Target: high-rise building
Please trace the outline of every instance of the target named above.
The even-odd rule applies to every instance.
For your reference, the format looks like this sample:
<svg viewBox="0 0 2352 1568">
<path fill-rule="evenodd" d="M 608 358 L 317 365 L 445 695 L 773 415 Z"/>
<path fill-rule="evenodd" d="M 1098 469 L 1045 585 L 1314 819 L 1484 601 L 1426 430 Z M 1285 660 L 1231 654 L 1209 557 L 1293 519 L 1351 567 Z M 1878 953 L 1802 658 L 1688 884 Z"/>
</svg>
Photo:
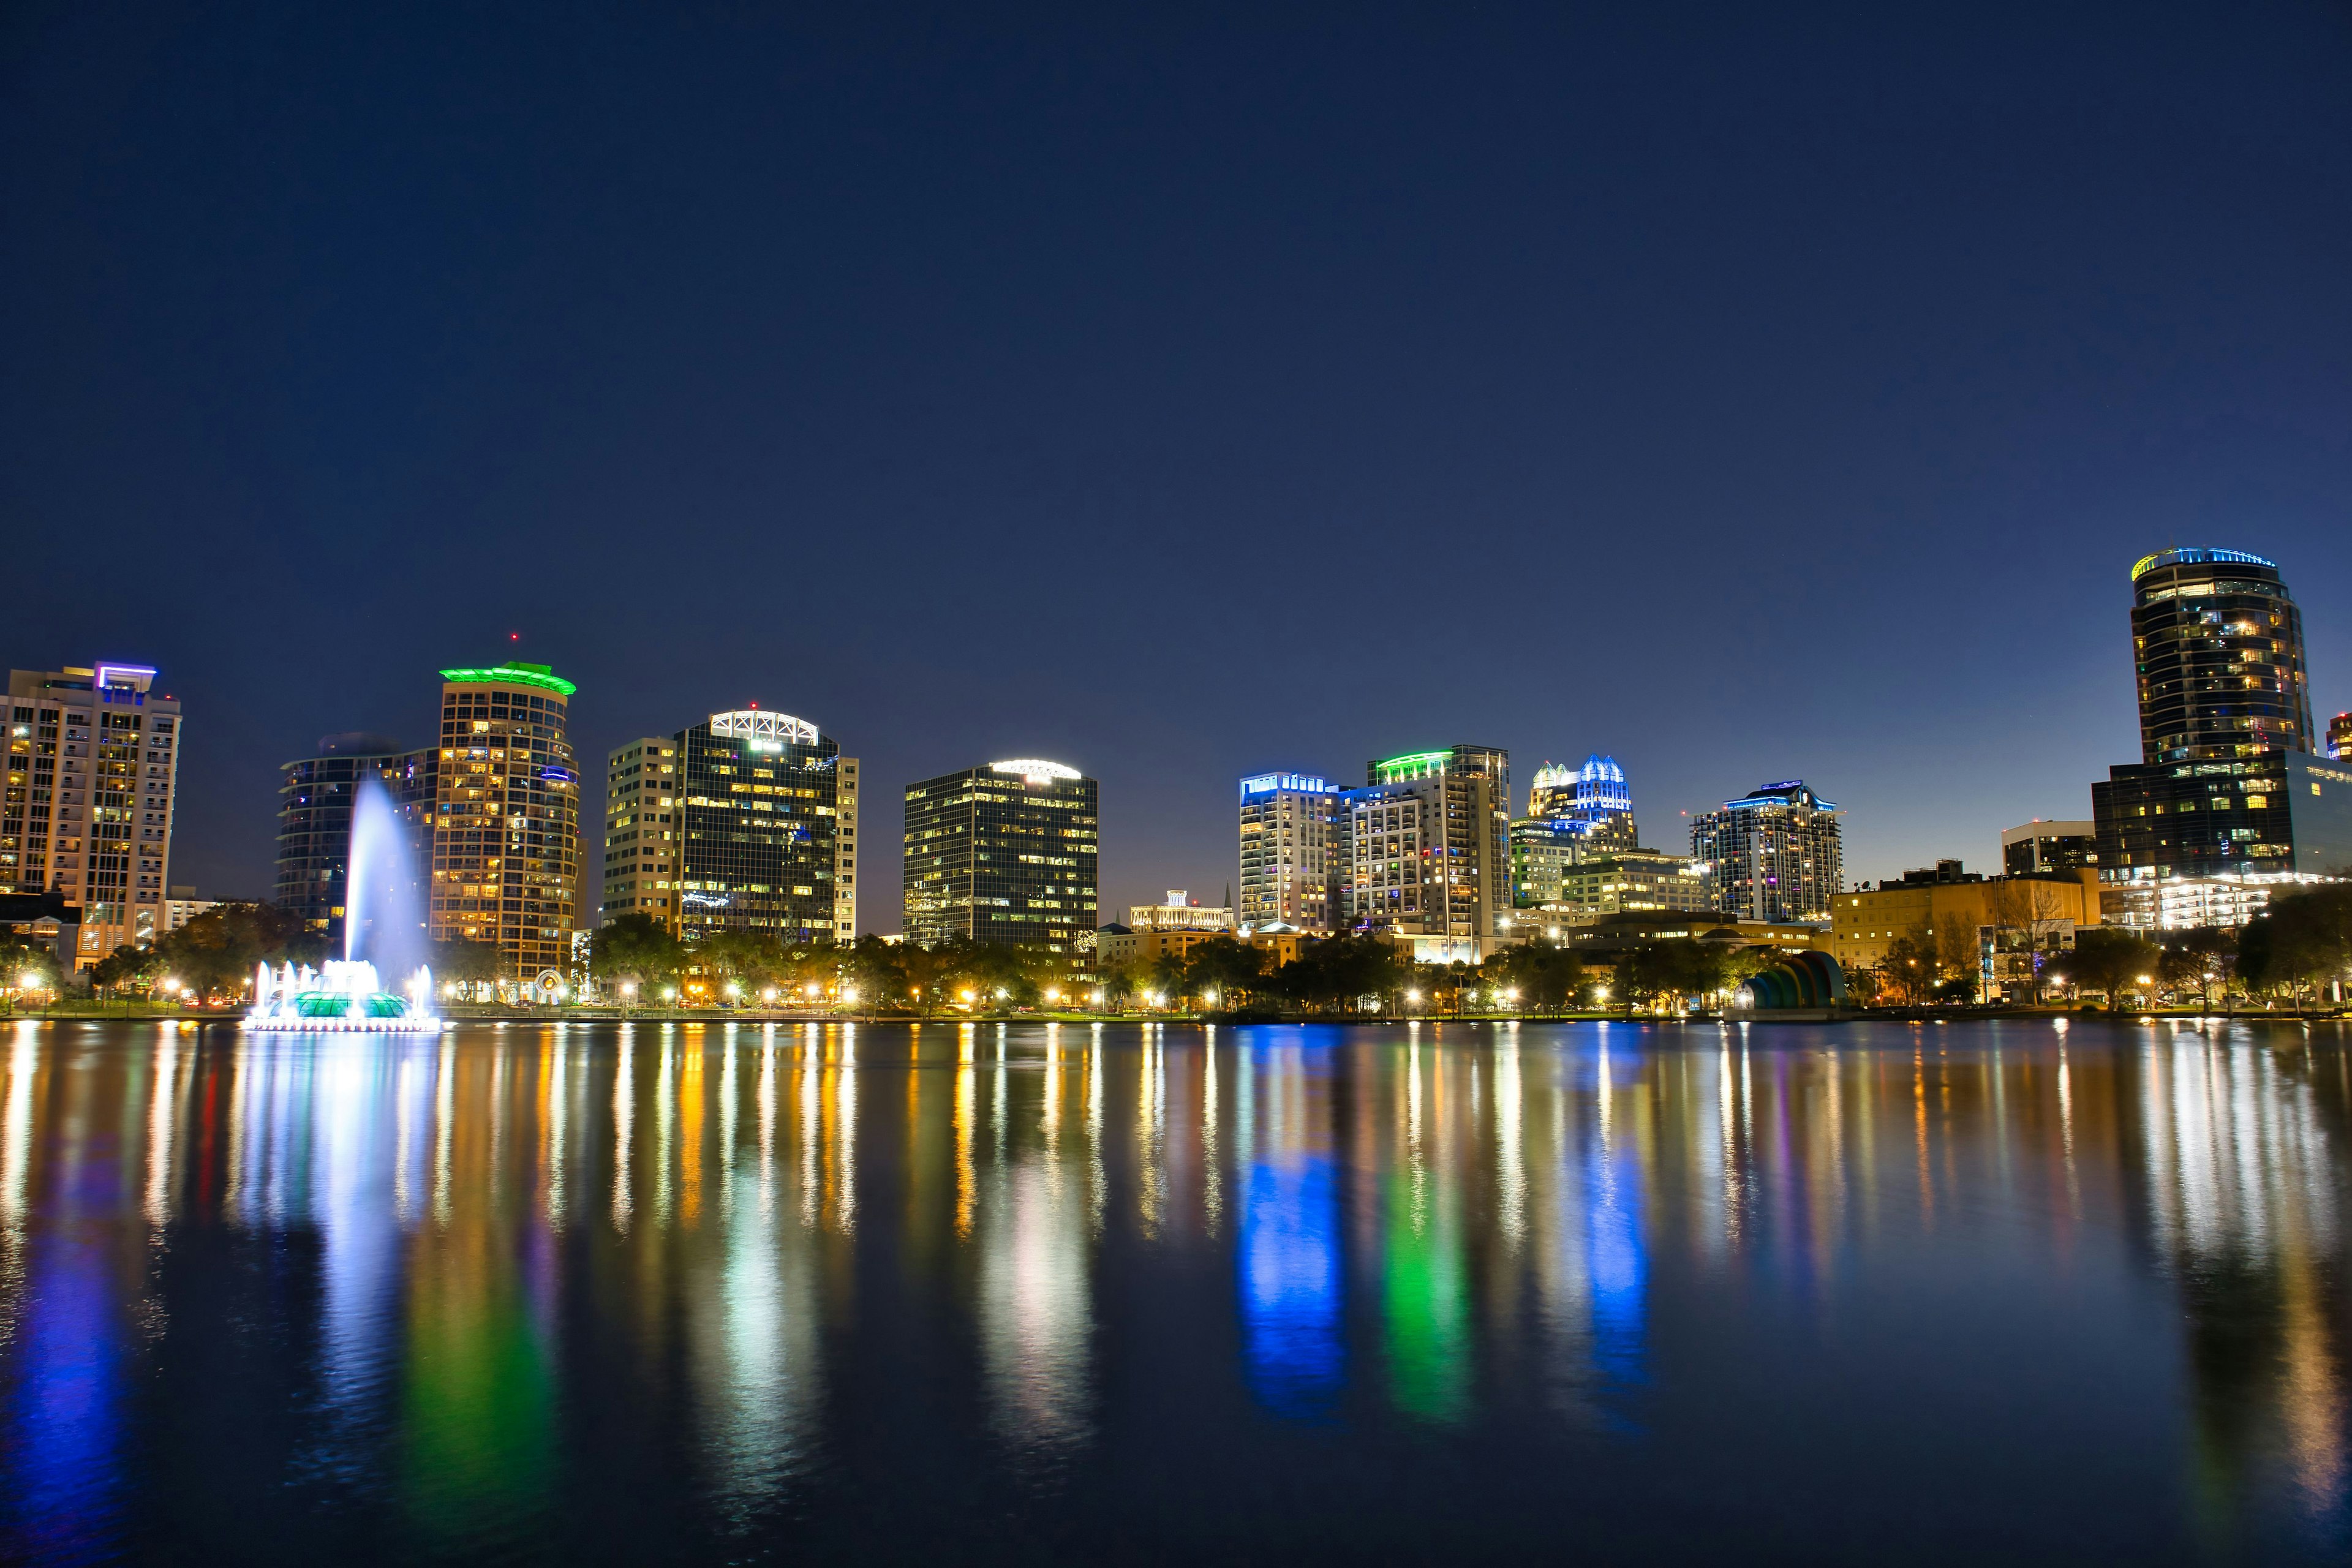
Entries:
<svg viewBox="0 0 2352 1568">
<path fill-rule="evenodd" d="M 1596 854 L 1637 847 L 1638 837 L 1628 781 L 1622 766 L 1613 758 L 1594 752 L 1575 771 L 1549 762 L 1538 770 L 1531 785 L 1528 819 L 1562 821 L 1580 825 L 1584 847 Z"/>
<path fill-rule="evenodd" d="M 640 737 L 608 752 L 605 837 L 599 924 L 607 923 L 625 914 L 642 914 L 662 922 L 675 936 L 678 928 L 678 806 L 677 745 L 675 738 Z"/>
<path fill-rule="evenodd" d="M 2044 871 L 2074 870 L 2097 865 L 2095 824 L 2091 821 L 2037 820 L 2003 831 L 2001 837 L 2003 873 L 2011 876 Z"/>
<path fill-rule="evenodd" d="M 577 689 L 544 666 L 512 662 L 493 667 L 445 670 L 434 816 L 430 929 L 434 940 L 470 939 L 497 946 L 506 979 L 530 981 L 547 969 L 563 973 L 576 921 L 578 891 L 578 780 L 568 736 L 568 700 Z"/>
<path fill-rule="evenodd" d="M 1343 918 L 1347 927 L 1409 939 L 1419 957 L 1478 960 L 1486 955 L 1512 910 L 1508 757 L 1500 748 L 1457 745 L 1447 750 L 1411 753 L 1370 763 L 1367 786 L 1341 795 Z"/>
<path fill-rule="evenodd" d="M 439 750 L 403 751 L 394 740 L 362 731 L 324 736 L 316 755 L 282 763 L 274 900 L 280 909 L 301 918 L 308 928 L 325 936 L 331 951 L 341 952 L 344 935 L 352 812 L 360 783 L 371 776 L 382 780 L 404 816 L 420 884 L 425 879 Z"/>
<path fill-rule="evenodd" d="M 2273 563 L 2239 551 L 2178 547 L 2143 558 L 2132 569 L 2134 605 L 2131 612 L 2144 763 L 2245 758 L 2275 752 L 2309 752 L 2315 737 L 2299 612 Z"/>
<path fill-rule="evenodd" d="M 855 762 L 845 763 L 837 743 L 803 719 L 755 708 L 719 713 L 679 733 L 676 742 L 679 839 L 678 930 L 688 942 L 725 930 L 757 930 L 803 942 L 821 936 L 854 940 L 854 904 L 845 905 L 835 886 L 853 849 L 841 815 L 845 805 L 855 814 Z"/>
<path fill-rule="evenodd" d="M 1585 843 L 1590 825 L 1563 817 L 1531 816 L 1514 820 L 1509 827 L 1513 905 L 1519 910 L 1563 908 L 1563 881 L 1585 858 Z"/>
<path fill-rule="evenodd" d="M 1278 772 L 1250 775 L 1240 781 L 1240 871 L 1238 916 L 1241 925 L 1253 929 L 1277 923 L 1317 933 L 1332 931 L 1338 909 L 1340 853 L 1338 788 L 1318 776 Z"/>
<path fill-rule="evenodd" d="M 1097 782 L 1063 764 L 1040 759 L 1017 759 L 971 768 L 908 785 L 905 794 L 904 923 L 906 939 L 926 944 L 958 937 L 992 944 L 1032 946 L 1063 956 L 1076 971 L 1090 965 L 1098 902 L 1098 791 Z"/>
<path fill-rule="evenodd" d="M 8 773 L 5 799 L 0 799 L 0 892 L 59 893 L 81 910 L 74 963 L 85 968 L 122 945 L 149 945 L 157 936 L 169 872 L 182 722 L 179 702 L 152 689 L 157 671 L 143 666 L 103 663 L 49 671 L 11 670 L 7 738 Z"/>
<path fill-rule="evenodd" d="M 1718 911 L 1745 921 L 1822 922 L 1829 920 L 1832 898 L 1843 887 L 1841 808 L 1819 797 L 1799 779 L 1769 784 L 1692 819 L 1692 857 L 1707 867 Z"/>
<path fill-rule="evenodd" d="M 2315 738 L 2299 613 L 2274 563 L 2242 552 L 2184 547 L 2145 557 L 2133 567 L 2132 624 L 2143 748 L 2141 763 L 2116 767 L 2092 788 L 2098 870 L 2112 883 L 2177 878 L 2335 872 L 2352 861 L 2352 772 L 2311 755 Z"/>
<path fill-rule="evenodd" d="M 2327 754 L 2331 759 L 2352 761 L 2352 711 L 2338 712 L 2329 723 L 2326 733 Z"/>
</svg>

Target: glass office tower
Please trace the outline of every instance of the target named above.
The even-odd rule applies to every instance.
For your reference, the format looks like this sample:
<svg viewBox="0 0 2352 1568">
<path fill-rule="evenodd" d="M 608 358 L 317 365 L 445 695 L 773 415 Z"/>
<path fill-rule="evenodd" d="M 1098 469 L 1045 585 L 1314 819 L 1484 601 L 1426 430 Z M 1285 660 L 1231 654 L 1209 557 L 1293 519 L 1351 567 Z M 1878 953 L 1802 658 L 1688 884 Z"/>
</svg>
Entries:
<svg viewBox="0 0 2352 1568">
<path fill-rule="evenodd" d="M 2248 757 L 2272 752 L 2313 750 L 2315 733 L 2310 702 L 2299 612 L 2273 563 L 2242 552 L 2179 547 L 2143 558 L 2133 567 L 2133 629 L 2144 763 Z"/>
<path fill-rule="evenodd" d="M 578 812 L 577 778 L 568 736 L 568 699 L 577 689 L 542 665 L 513 663 L 488 668 L 446 670 L 433 833 L 431 933 L 435 941 L 466 939 L 497 945 L 505 979 L 529 982 L 545 971 L 564 971 L 576 919 Z"/>
<path fill-rule="evenodd" d="M 1066 957 L 1075 971 L 1090 968 L 1098 903 L 1098 784 L 1063 764 L 1038 759 L 1018 759 L 974 767 L 908 785 L 905 796 L 904 929 L 908 940 L 927 944 L 960 936 L 992 944 L 1034 946 Z"/>
<path fill-rule="evenodd" d="M 837 916 L 839 876 L 845 859 L 844 805 L 855 802 L 855 784 L 846 789 L 839 745 L 809 722 L 787 714 L 752 709 L 715 714 L 677 738 L 677 930 L 688 943 L 725 930 L 757 930 L 790 942 L 853 937 Z"/>
</svg>

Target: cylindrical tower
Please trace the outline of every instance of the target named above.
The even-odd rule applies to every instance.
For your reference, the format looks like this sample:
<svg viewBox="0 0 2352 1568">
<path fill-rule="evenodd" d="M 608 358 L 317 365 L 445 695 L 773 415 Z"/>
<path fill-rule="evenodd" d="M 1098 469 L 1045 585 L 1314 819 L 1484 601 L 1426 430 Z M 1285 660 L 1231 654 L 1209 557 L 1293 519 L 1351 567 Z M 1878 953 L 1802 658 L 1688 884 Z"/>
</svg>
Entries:
<svg viewBox="0 0 2352 1568">
<path fill-rule="evenodd" d="M 2299 612 L 2273 563 L 2243 552 L 2184 546 L 2145 557 L 2133 568 L 2134 604 L 2132 615 L 2144 761 L 2148 763 L 2248 757 L 2272 752 L 2308 752 L 2315 737 Z"/>
</svg>

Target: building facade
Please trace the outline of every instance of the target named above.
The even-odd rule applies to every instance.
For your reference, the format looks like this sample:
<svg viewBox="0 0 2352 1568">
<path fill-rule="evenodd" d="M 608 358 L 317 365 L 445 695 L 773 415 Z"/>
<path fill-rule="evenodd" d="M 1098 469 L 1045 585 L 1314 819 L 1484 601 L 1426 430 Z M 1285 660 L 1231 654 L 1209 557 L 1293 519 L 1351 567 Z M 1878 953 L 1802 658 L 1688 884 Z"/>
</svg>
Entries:
<svg viewBox="0 0 2352 1568">
<path fill-rule="evenodd" d="M 1584 842 L 1594 854 L 1638 847 L 1638 836 L 1628 779 L 1622 765 L 1612 757 L 1592 752 L 1577 770 L 1547 762 L 1536 773 L 1531 783 L 1528 819 L 1563 821 L 1580 825 Z"/>
<path fill-rule="evenodd" d="M 435 792 L 429 929 L 434 941 L 469 940 L 496 946 L 504 979 L 528 982 L 545 971 L 563 972 L 578 915 L 578 781 L 568 734 L 568 700 L 577 689 L 541 665 L 510 663 L 493 667 L 445 670 Z"/>
<path fill-rule="evenodd" d="M 2335 812 L 2295 759 L 2309 759 L 2315 742 L 2299 611 L 2273 563 L 2242 552 L 2184 547 L 2145 557 L 2133 566 L 2131 620 L 2143 754 L 2139 763 L 2117 766 L 2092 788 L 2098 867 L 2112 882 L 2322 871 L 2336 856 Z"/>
<path fill-rule="evenodd" d="M 2035 953 L 2046 963 L 2053 954 L 2072 949 L 2076 931 L 2103 922 L 2102 891 L 2096 870 L 2080 868 L 1994 878 L 1914 872 L 1904 880 L 1882 883 L 1878 889 L 1838 892 L 1832 900 L 1830 941 L 1831 954 L 1848 969 L 1880 969 L 1887 963 L 1896 941 L 1937 942 L 1956 921 L 1979 968 L 1979 986 L 1988 973 L 1997 985 L 2016 979 L 2021 964 L 2029 981 Z"/>
<path fill-rule="evenodd" d="M 2273 897 L 2326 884 L 2340 879 L 2306 873 L 2279 872 L 2141 879 L 2108 885 L 2102 893 L 2104 921 L 2148 934 L 2212 927 L 2231 929 L 2242 928 L 2263 911 Z"/>
<path fill-rule="evenodd" d="M 724 931 L 763 931 L 791 942 L 854 938 L 854 904 L 845 921 L 838 879 L 854 847 L 845 831 L 843 809 L 855 810 L 855 773 L 845 770 L 838 745 L 814 724 L 788 714 L 749 709 L 714 714 L 676 737 L 677 805 L 652 815 L 676 816 L 676 826 L 653 822 L 635 830 L 677 832 L 677 930 L 690 944 Z"/>
<path fill-rule="evenodd" d="M 1575 922 L 1629 912 L 1714 912 L 1716 891 L 1709 877 L 1694 858 L 1651 850 L 1629 849 L 1596 857 L 1573 866 L 1563 878 L 1558 909 Z"/>
<path fill-rule="evenodd" d="M 1693 819 L 1691 832 L 1692 858 L 1706 865 L 1717 911 L 1745 921 L 1827 922 L 1832 898 L 1843 887 L 1841 810 L 1835 804 L 1820 798 L 1800 779 L 1769 784 Z"/>
<path fill-rule="evenodd" d="M 2002 872 L 2011 876 L 2040 871 L 2076 870 L 2098 866 L 2095 822 L 2085 820 L 2037 820 L 2002 831 Z"/>
<path fill-rule="evenodd" d="M 143 666 L 103 663 L 49 671 L 11 670 L 7 733 L 8 771 L 5 799 L 0 799 L 0 892 L 58 893 L 79 910 L 73 963 L 84 969 L 122 945 L 149 946 L 159 933 L 170 868 L 182 725 L 180 703 L 154 690 L 156 670 Z"/>
<path fill-rule="evenodd" d="M 1508 753 L 1498 748 L 1458 744 L 1445 751 L 1410 753 L 1369 763 L 1367 787 L 1343 793 L 1339 805 L 1344 843 L 1342 917 L 1349 929 L 1383 932 L 1410 942 L 1421 959 L 1483 960 L 1512 915 Z"/>
<path fill-rule="evenodd" d="M 1513 906 L 1519 910 L 1549 910 L 1565 907 L 1564 879 L 1583 860 L 1587 825 L 1562 817 L 1530 816 L 1512 821 L 1509 833 Z"/>
<path fill-rule="evenodd" d="M 639 737 L 608 752 L 606 770 L 605 837 L 599 925 L 628 914 L 642 914 L 665 925 L 674 936 L 678 933 L 679 827 L 677 744 L 675 737 Z"/>
<path fill-rule="evenodd" d="M 2326 755 L 2333 760 L 2352 761 L 2352 710 L 2336 714 L 2328 725 L 2326 734 Z"/>
<path fill-rule="evenodd" d="M 282 763 L 273 900 L 279 909 L 300 917 L 307 928 L 326 937 L 331 952 L 342 952 L 353 806 L 360 783 L 371 777 L 382 780 L 403 815 L 421 885 L 430 860 L 430 826 L 436 797 L 439 748 L 407 752 L 385 737 L 361 731 L 322 737 L 316 756 Z"/>
<path fill-rule="evenodd" d="M 1339 907 L 1341 839 L 1338 788 L 1319 776 L 1277 772 L 1252 775 L 1240 780 L 1238 919 L 1247 928 L 1278 923 L 1318 933 L 1332 931 Z"/>
<path fill-rule="evenodd" d="M 905 794 L 903 916 L 906 939 L 927 944 L 960 938 L 997 945 L 1034 947 L 1059 956 L 1076 971 L 1092 963 L 1098 900 L 1098 785 L 1072 767 L 1041 759 L 1016 759 L 966 769 L 908 785 Z"/>
</svg>

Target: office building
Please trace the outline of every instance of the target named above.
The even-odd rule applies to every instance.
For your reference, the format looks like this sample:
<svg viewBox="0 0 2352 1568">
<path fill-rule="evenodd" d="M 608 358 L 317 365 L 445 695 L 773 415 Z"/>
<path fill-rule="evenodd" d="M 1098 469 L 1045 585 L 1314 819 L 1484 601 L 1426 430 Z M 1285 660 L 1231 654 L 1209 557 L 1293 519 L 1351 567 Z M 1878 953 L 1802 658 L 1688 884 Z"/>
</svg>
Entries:
<svg viewBox="0 0 2352 1568">
<path fill-rule="evenodd" d="M 1076 972 L 1093 963 L 1098 899 L 1098 794 L 1097 782 L 1063 764 L 1040 759 L 1016 759 L 970 768 L 908 785 L 905 792 L 903 897 L 906 937 L 925 945 L 960 937 L 989 944 L 1028 946 L 1060 955 Z"/>
<path fill-rule="evenodd" d="M 2140 763 L 2116 766 L 2092 787 L 2098 868 L 2112 884 L 2200 878 L 2333 873 L 2352 864 L 2352 770 L 2316 755 L 2299 613 L 2274 563 L 2242 552 L 2184 547 L 2143 558 L 2132 570 L 2132 617 L 2143 749 Z"/>
<path fill-rule="evenodd" d="M 1764 921 L 1827 921 L 1832 896 L 1843 887 L 1841 811 L 1834 804 L 1820 798 L 1800 779 L 1769 784 L 1693 819 L 1691 831 L 1692 857 L 1707 867 L 1718 912 L 1744 920 Z"/>
<path fill-rule="evenodd" d="M 307 928 L 326 937 L 329 951 L 340 956 L 343 946 L 352 810 L 360 782 L 372 776 L 383 781 L 404 816 L 419 885 L 425 883 L 430 858 L 430 824 L 436 796 L 439 748 L 405 752 L 394 740 L 365 732 L 348 732 L 322 737 L 316 755 L 282 763 L 273 900 L 279 909 L 299 917 Z"/>
<path fill-rule="evenodd" d="M 1564 873 L 1556 910 L 1573 922 L 1584 922 L 1604 916 L 1635 912 L 1714 913 L 1716 892 L 1708 874 L 1691 858 L 1643 849 L 1625 849 L 1581 861 Z"/>
<path fill-rule="evenodd" d="M 2330 759 L 2352 761 L 2352 710 L 2336 714 L 2326 728 L 2326 753 Z"/>
<path fill-rule="evenodd" d="M 675 737 L 639 737 L 612 750 L 607 755 L 604 849 L 599 925 L 628 914 L 641 914 L 663 923 L 674 936 L 678 932 L 679 825 L 677 742 Z"/>
<path fill-rule="evenodd" d="M 141 665 L 103 663 L 49 671 L 11 670 L 7 728 L 7 784 L 0 806 L 0 891 L 29 895 L 56 892 L 79 908 L 73 964 L 84 969 L 122 945 L 149 946 L 159 932 L 170 867 L 183 715 L 178 701 L 153 689 L 157 671 Z"/>
<path fill-rule="evenodd" d="M 1341 836 L 1339 820 L 1339 789 L 1321 777 L 1285 772 L 1254 774 L 1240 780 L 1239 829 L 1240 866 L 1238 913 L 1240 924 L 1250 929 L 1276 923 L 1316 933 L 1330 931 L 1339 914 Z"/>
<path fill-rule="evenodd" d="M 663 807 L 662 773 L 635 775 L 653 780 L 650 819 L 619 830 L 640 835 L 622 847 L 674 846 L 637 861 L 640 885 L 647 864 L 675 866 L 676 931 L 689 944 L 724 931 L 760 931 L 799 943 L 823 937 L 854 941 L 854 885 L 843 888 L 845 868 L 854 866 L 855 761 L 841 757 L 838 745 L 806 720 L 755 708 L 718 713 L 656 748 L 676 755 L 654 759 L 656 767 L 677 767 L 674 805 Z"/>
<path fill-rule="evenodd" d="M 530 982 L 547 970 L 561 974 L 568 960 L 578 900 L 578 781 L 568 734 L 568 700 L 577 688 L 541 665 L 511 662 L 490 668 L 445 669 L 433 824 L 429 929 L 434 941 L 469 940 L 497 946 L 504 980 Z"/>
<path fill-rule="evenodd" d="M 1613 757 L 1592 752 L 1579 770 L 1548 763 L 1537 771 L 1531 784 L 1528 819 L 1561 821 L 1579 825 L 1586 849 L 1596 854 L 1635 848 L 1639 842 L 1627 774 Z"/>
<path fill-rule="evenodd" d="M 1189 931 L 1213 933 L 1233 932 L 1236 928 L 1234 908 L 1226 907 L 1205 907 L 1190 899 L 1187 889 L 1169 889 L 1162 904 L 1129 906 L 1128 925 L 1131 931 Z"/>
<path fill-rule="evenodd" d="M 2003 831 L 2001 837 L 2003 874 L 2015 875 L 2041 871 L 2075 870 L 2098 865 L 2095 823 L 2086 820 L 2037 820 Z"/>
<path fill-rule="evenodd" d="M 1588 825 L 1565 818 L 1533 816 L 1514 820 L 1508 828 L 1513 906 L 1517 910 L 1555 909 L 1564 906 L 1563 879 L 1583 860 Z"/>
<path fill-rule="evenodd" d="M 1492 949 L 1512 914 L 1508 754 L 1499 748 L 1457 745 L 1447 750 L 1410 753 L 1370 763 L 1366 787 L 1343 793 L 1339 802 L 1343 836 L 1343 919 L 1349 929 L 1383 932 L 1410 945 L 1425 961 L 1480 961 Z"/>
</svg>

